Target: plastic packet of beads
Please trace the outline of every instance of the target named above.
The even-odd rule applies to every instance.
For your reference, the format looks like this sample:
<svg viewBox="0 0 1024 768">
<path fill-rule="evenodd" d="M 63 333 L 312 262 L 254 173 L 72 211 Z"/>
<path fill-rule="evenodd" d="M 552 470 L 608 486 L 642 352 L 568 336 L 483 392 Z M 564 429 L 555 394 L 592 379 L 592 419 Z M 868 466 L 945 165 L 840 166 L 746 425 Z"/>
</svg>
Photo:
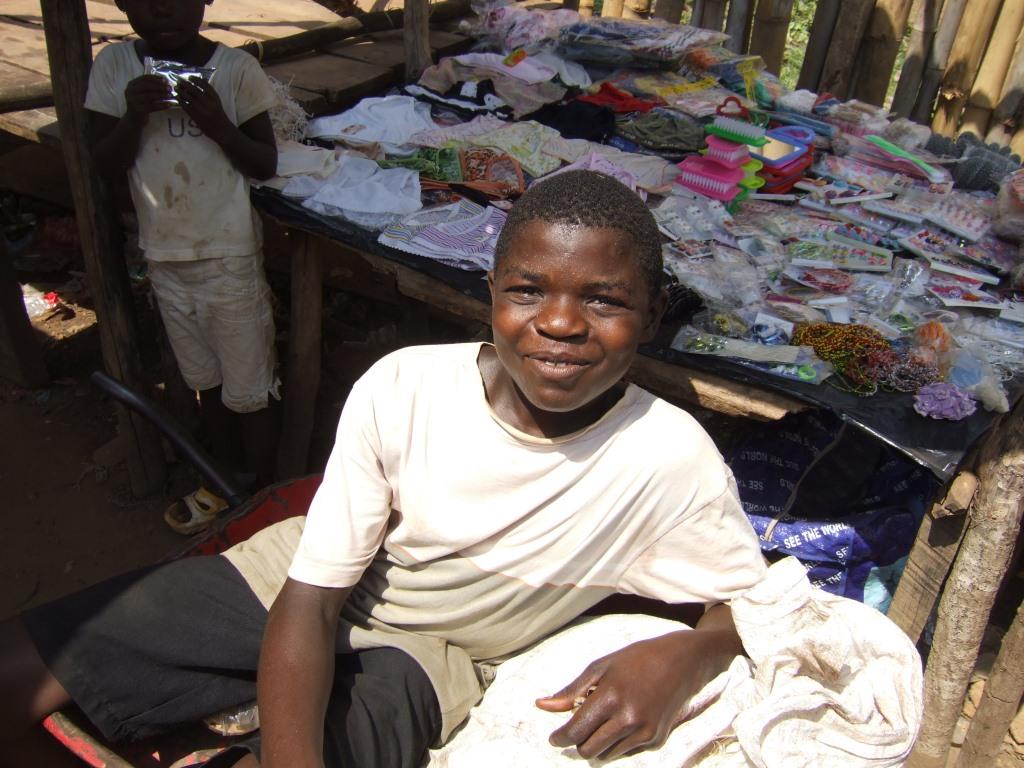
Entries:
<svg viewBox="0 0 1024 768">
<path fill-rule="evenodd" d="M 172 98 L 168 99 L 168 103 L 178 104 L 176 92 L 177 84 L 181 81 L 205 80 L 211 82 L 215 73 L 215 67 L 201 67 L 182 64 L 178 62 L 156 59 L 149 57 L 144 57 L 144 72 L 148 75 L 157 75 L 164 79 L 171 88 Z"/>
<path fill-rule="evenodd" d="M 779 345 L 765 344 L 700 332 L 695 332 L 694 328 L 683 328 L 676 335 L 669 346 L 678 351 L 732 358 L 755 362 L 767 362 L 777 364 L 796 364 L 800 356 L 801 348 L 783 344 Z"/>
</svg>

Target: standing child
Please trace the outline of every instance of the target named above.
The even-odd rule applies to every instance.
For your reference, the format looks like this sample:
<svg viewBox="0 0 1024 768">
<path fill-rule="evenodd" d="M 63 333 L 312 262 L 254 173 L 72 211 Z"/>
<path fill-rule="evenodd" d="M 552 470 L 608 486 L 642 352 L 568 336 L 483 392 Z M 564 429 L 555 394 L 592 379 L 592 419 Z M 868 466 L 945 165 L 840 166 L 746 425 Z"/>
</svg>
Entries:
<svg viewBox="0 0 1024 768">
<path fill-rule="evenodd" d="M 263 274 L 260 223 L 250 202 L 248 177 L 267 179 L 276 172 L 277 151 L 268 111 L 277 101 L 271 85 L 255 58 L 202 37 L 199 32 L 208 0 L 116 0 L 140 40 L 109 45 L 95 58 L 86 98 L 97 164 L 113 178 L 126 173 L 139 225 L 139 237 L 166 331 L 185 381 L 199 396 L 203 424 L 215 456 L 230 467 L 242 466 L 263 485 L 272 480 L 276 443 L 276 416 L 268 397 L 278 397 L 270 291 Z M 225 503 L 202 487 L 167 510 L 165 521 L 182 534 L 201 530 L 213 520 Z M 146 58 L 213 70 L 208 79 L 179 80 L 173 89 L 162 76 L 144 73 Z"/>
</svg>

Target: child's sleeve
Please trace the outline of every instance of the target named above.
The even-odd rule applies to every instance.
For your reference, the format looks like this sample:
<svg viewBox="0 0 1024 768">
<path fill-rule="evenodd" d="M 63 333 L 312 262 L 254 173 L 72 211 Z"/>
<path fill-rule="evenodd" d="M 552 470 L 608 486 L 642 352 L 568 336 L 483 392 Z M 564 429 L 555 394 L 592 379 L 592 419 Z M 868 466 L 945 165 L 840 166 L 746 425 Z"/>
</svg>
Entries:
<svg viewBox="0 0 1024 768">
<path fill-rule="evenodd" d="M 310 506 L 304 530 L 288 574 L 293 579 L 320 587 L 347 587 L 355 584 L 372 561 L 383 540 L 391 511 L 392 493 L 383 471 L 382 448 L 375 410 L 372 371 L 355 384 L 342 411 L 336 441 L 327 465 L 322 482 Z"/>
<path fill-rule="evenodd" d="M 115 117 L 121 117 L 127 109 L 124 91 L 126 84 L 123 77 L 118 74 L 116 47 L 112 45 L 102 49 L 96 57 L 91 68 L 84 107 L 89 110 Z"/>
<path fill-rule="evenodd" d="M 618 585 L 619 591 L 648 597 L 671 603 L 711 603 L 732 599 L 759 581 L 767 570 L 755 533 L 742 509 L 733 477 L 727 470 L 727 486 L 721 494 L 694 512 L 682 515 L 679 522 L 640 553 L 627 569 Z"/>
<path fill-rule="evenodd" d="M 244 54 L 240 63 L 237 87 L 236 104 L 238 125 L 241 125 L 261 113 L 269 110 L 277 104 L 278 98 L 268 77 L 257 60 L 248 54 Z"/>
</svg>

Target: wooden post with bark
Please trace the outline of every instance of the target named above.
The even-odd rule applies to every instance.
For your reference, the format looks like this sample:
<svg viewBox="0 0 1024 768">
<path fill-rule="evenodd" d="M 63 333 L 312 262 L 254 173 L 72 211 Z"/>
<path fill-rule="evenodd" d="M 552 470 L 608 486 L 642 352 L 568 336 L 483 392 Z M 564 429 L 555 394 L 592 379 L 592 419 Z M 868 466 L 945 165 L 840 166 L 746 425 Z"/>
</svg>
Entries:
<svg viewBox="0 0 1024 768">
<path fill-rule="evenodd" d="M 968 528 L 939 603 L 936 629 L 925 674 L 925 708 L 922 728 L 906 768 L 941 768 L 945 766 L 954 730 L 997 592 L 1006 573 L 1019 535 L 1024 495 L 1024 402 L 996 423 L 980 448 L 976 465 L 978 489 L 970 509 Z"/>
<path fill-rule="evenodd" d="M 788 30 L 792 14 L 793 0 L 759 0 L 755 11 L 750 43 L 750 52 L 761 56 L 765 63 L 767 70 L 776 74 L 780 72 L 784 54 Z"/>
<path fill-rule="evenodd" d="M 745 53 L 748 47 L 747 30 L 751 22 L 752 0 L 731 0 L 726 21 L 725 32 L 730 36 L 725 45 L 731 50 L 738 53 Z"/>
<path fill-rule="evenodd" d="M 915 0 L 910 22 L 911 30 L 904 62 L 890 108 L 892 112 L 907 118 L 913 110 L 921 84 L 921 78 L 941 12 L 944 0 Z"/>
<path fill-rule="evenodd" d="M 404 0 L 403 39 L 405 51 L 405 78 L 408 83 L 418 80 L 423 71 L 432 65 L 431 51 L 429 41 L 429 25 L 430 7 L 429 0 Z"/>
<path fill-rule="evenodd" d="M 971 132 L 980 137 L 985 136 L 1012 60 L 1016 43 L 1024 25 L 1024 2 L 1004 2 L 997 21 L 969 97 L 962 121 L 961 130 Z"/>
<path fill-rule="evenodd" d="M 798 88 L 818 92 L 822 71 L 840 9 L 840 0 L 818 0 L 810 30 L 803 63 L 797 84 Z"/>
<path fill-rule="evenodd" d="M 701 26 L 707 29 L 712 29 L 718 31 L 722 31 L 724 25 L 726 12 L 726 0 L 704 0 L 704 9 Z"/>
<path fill-rule="evenodd" d="M 823 68 L 819 88 L 823 92 L 829 92 L 841 99 L 847 98 L 852 82 L 853 66 L 861 40 L 867 27 L 875 0 L 845 0 L 841 6 Z"/>
<path fill-rule="evenodd" d="M 912 0 L 878 0 L 872 13 L 859 51 L 854 96 L 869 103 L 881 106 L 884 101 L 898 52 L 912 7 Z"/>
<path fill-rule="evenodd" d="M 989 39 L 1003 0 L 969 0 L 960 23 L 960 31 L 955 38 L 944 75 L 938 91 L 938 101 L 932 123 L 932 131 L 949 136 L 956 135 L 960 115 L 966 103 L 979 68 L 985 49 L 984 41 Z"/>
<path fill-rule="evenodd" d="M 915 103 L 910 115 L 911 119 L 922 124 L 930 123 L 932 109 L 939 86 L 945 73 L 950 52 L 954 43 L 967 0 L 944 0 L 943 8 L 927 57 Z"/>
<path fill-rule="evenodd" d="M 984 687 L 981 700 L 967 733 L 958 759 L 957 768 L 989 768 L 995 765 L 1011 723 L 1017 713 L 1024 690 L 1024 602 L 1018 608 L 1015 618 L 1003 639 L 996 659 Z"/>
<path fill-rule="evenodd" d="M 0 370 L 3 376 L 20 386 L 28 388 L 44 387 L 48 382 L 48 375 L 40 348 L 25 307 L 23 295 L 18 283 L 12 262 L 7 252 L 5 238 L 0 235 Z"/>
<path fill-rule="evenodd" d="M 149 389 L 143 372 L 129 280 L 123 257 L 120 232 L 114 221 L 114 208 L 108 198 L 89 148 L 84 101 L 91 62 L 91 44 L 85 0 L 42 0 L 41 8 L 56 110 L 62 137 L 61 144 L 70 183 L 87 277 L 97 316 L 103 362 L 108 373 L 129 387 L 147 395 Z M 158 433 L 144 418 L 118 406 L 119 435 L 124 439 L 132 493 L 142 496 L 162 489 L 165 476 L 164 456 Z"/>
</svg>

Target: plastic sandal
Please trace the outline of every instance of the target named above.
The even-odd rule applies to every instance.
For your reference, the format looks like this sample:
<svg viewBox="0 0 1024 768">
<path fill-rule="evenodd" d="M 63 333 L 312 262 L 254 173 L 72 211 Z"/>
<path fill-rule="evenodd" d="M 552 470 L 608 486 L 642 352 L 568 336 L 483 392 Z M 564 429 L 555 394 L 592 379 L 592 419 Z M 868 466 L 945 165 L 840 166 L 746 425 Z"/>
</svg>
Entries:
<svg viewBox="0 0 1024 768">
<path fill-rule="evenodd" d="M 180 534 L 188 535 L 202 531 L 209 527 L 216 519 L 217 515 L 228 507 L 228 502 L 204 487 L 200 487 L 195 491 L 184 496 L 169 507 L 164 514 L 164 520 L 171 529 Z M 183 521 L 176 518 L 173 513 L 180 508 L 182 504 L 189 513 L 189 518 Z"/>
</svg>

